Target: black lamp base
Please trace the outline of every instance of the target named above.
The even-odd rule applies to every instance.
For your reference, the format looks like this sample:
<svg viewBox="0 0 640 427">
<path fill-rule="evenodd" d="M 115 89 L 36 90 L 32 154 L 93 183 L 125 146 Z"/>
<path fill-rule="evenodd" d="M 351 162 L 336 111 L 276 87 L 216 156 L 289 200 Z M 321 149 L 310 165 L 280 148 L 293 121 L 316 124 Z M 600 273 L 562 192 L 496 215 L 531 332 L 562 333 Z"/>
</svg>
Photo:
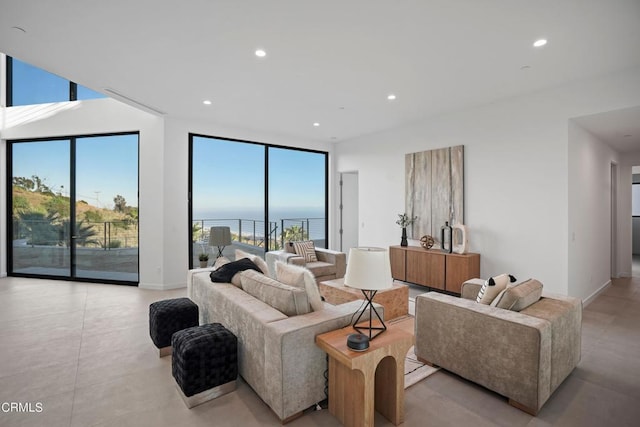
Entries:
<svg viewBox="0 0 640 427">
<path fill-rule="evenodd" d="M 368 339 L 372 340 L 385 331 L 387 328 L 382 318 L 373 305 L 373 299 L 377 292 L 376 290 L 361 290 L 366 300 L 366 305 L 358 317 L 353 323 L 353 327 L 358 333 L 363 334 L 368 333 Z M 368 326 L 356 326 L 367 309 L 369 312 L 369 317 Z M 382 326 L 373 326 L 372 322 L 374 313 Z"/>
<path fill-rule="evenodd" d="M 348 348 L 354 351 L 366 351 L 369 347 L 369 337 L 360 333 L 355 334 L 350 334 L 347 339 L 347 344 Z"/>
</svg>

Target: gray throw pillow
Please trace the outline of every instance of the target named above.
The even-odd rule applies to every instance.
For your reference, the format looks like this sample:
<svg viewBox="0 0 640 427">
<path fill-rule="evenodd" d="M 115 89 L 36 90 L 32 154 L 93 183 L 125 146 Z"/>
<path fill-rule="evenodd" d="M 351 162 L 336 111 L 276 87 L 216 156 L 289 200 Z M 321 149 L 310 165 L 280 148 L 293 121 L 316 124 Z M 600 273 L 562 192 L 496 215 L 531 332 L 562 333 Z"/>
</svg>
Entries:
<svg viewBox="0 0 640 427">
<path fill-rule="evenodd" d="M 538 280 L 531 279 L 516 285 L 507 287 L 496 299 L 495 304 L 496 307 L 506 309 L 513 311 L 520 311 L 537 302 L 541 297 L 543 286 Z"/>
</svg>

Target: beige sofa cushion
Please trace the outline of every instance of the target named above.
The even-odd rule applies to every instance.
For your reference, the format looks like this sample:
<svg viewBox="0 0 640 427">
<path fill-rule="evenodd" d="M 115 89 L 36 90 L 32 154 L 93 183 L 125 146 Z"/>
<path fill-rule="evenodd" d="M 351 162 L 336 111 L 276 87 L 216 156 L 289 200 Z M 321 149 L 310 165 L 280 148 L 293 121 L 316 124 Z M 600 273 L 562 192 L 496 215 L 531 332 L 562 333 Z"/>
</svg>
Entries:
<svg viewBox="0 0 640 427">
<path fill-rule="evenodd" d="M 251 260 L 265 275 L 269 274 L 268 266 L 266 262 L 260 256 L 251 254 L 241 250 L 237 249 L 235 251 L 235 256 L 236 260 L 243 258 L 247 258 Z"/>
<path fill-rule="evenodd" d="M 305 267 L 312 272 L 315 277 L 330 276 L 336 274 L 336 265 L 326 262 L 320 261 L 312 262 L 306 263 Z"/>
<path fill-rule="evenodd" d="M 240 278 L 243 290 L 249 294 L 262 301 L 279 311 L 288 316 L 292 316 L 309 313 L 311 311 L 306 291 L 303 289 L 281 283 L 255 271 L 247 270 L 241 274 Z"/>
<path fill-rule="evenodd" d="M 310 305 L 313 311 L 318 311 L 323 309 L 324 305 L 315 279 L 312 273 L 306 268 L 277 261 L 275 265 L 276 273 L 276 278 L 279 282 L 305 290 Z"/>
<path fill-rule="evenodd" d="M 541 297 L 543 286 L 538 280 L 530 279 L 514 286 L 509 286 L 499 295 L 494 300 L 491 305 L 500 308 L 516 311 L 520 311 L 528 307 L 538 301 Z"/>
<path fill-rule="evenodd" d="M 487 305 L 490 305 L 491 303 L 500 292 L 505 289 L 508 283 L 512 283 L 516 281 L 515 277 L 511 275 L 505 273 L 497 276 L 491 277 L 484 283 L 477 296 L 476 302 Z"/>
</svg>

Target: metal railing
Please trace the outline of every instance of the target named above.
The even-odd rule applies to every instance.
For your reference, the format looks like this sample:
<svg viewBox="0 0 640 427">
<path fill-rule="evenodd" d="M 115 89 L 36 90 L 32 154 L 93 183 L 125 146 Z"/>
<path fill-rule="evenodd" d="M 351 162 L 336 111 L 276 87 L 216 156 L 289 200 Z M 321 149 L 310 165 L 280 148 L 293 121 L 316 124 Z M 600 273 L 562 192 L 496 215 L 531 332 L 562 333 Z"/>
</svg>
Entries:
<svg viewBox="0 0 640 427">
<path fill-rule="evenodd" d="M 277 221 L 269 221 L 266 231 L 263 220 L 230 218 L 226 219 L 195 219 L 192 223 L 192 241 L 202 245 L 208 245 L 210 227 L 217 226 L 227 226 L 231 229 L 232 241 L 243 243 L 265 249 L 265 237 L 267 235 L 270 243 L 268 250 L 275 250 L 283 248 L 285 241 L 294 240 L 315 240 L 325 242 L 325 218 L 284 218 Z"/>
<path fill-rule="evenodd" d="M 13 239 L 18 242 L 23 241 L 24 245 L 31 246 L 59 246 L 68 247 L 73 238 L 77 245 L 85 247 L 97 247 L 106 250 L 121 248 L 131 248 L 138 247 L 138 221 L 110 221 L 96 222 L 80 221 L 72 236 L 69 232 L 69 220 L 60 221 L 38 220 L 13 220 Z"/>
</svg>

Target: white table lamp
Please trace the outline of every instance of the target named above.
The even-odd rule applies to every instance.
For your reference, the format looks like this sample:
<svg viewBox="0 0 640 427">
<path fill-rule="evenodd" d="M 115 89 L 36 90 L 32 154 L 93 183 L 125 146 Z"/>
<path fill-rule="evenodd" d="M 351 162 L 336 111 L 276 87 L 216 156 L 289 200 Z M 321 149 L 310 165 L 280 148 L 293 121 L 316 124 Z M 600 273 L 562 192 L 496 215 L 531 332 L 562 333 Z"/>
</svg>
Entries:
<svg viewBox="0 0 640 427">
<path fill-rule="evenodd" d="M 354 329 L 358 330 L 360 336 L 350 336 L 348 343 L 351 349 L 364 350 L 368 347 L 368 341 L 373 339 L 386 330 L 386 325 L 372 303 L 377 291 L 393 287 L 393 280 L 391 274 L 389 254 L 386 249 L 370 247 L 350 248 L 350 250 L 344 282 L 345 286 L 360 289 L 363 293 L 367 302 L 364 308 L 354 323 Z M 367 308 L 369 312 L 369 327 L 356 327 Z M 373 313 L 381 321 L 382 327 L 372 326 L 372 317 Z M 378 331 L 375 335 L 372 331 Z"/>
</svg>

